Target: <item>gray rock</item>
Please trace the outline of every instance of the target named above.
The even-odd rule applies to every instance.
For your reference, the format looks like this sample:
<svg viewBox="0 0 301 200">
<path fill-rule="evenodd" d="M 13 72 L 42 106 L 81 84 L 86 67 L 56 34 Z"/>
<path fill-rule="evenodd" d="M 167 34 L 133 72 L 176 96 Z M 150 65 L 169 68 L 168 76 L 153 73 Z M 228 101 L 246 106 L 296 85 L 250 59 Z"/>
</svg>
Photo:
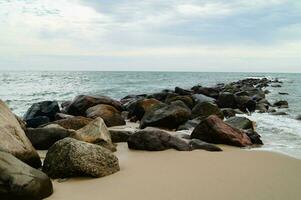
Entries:
<svg viewBox="0 0 301 200">
<path fill-rule="evenodd" d="M 75 136 L 76 132 L 74 130 L 66 129 L 58 125 L 55 124 L 49 125 L 42 128 L 38 128 L 34 129 L 29 127 L 26 131 L 26 135 L 36 149 L 42 150 L 46 150 L 50 148 L 54 143 L 66 137 L 73 136 Z"/>
<path fill-rule="evenodd" d="M 225 122 L 233 127 L 240 129 L 250 129 L 254 130 L 254 122 L 245 117 L 241 117 L 235 116 L 236 117 L 232 117 L 226 120 Z"/>
<path fill-rule="evenodd" d="M 208 151 L 221 151 L 223 150 L 219 147 L 215 145 L 205 142 L 202 141 L 198 139 L 192 139 L 189 141 L 190 149 L 193 150 L 200 149 Z"/>
<path fill-rule="evenodd" d="M 235 110 L 231 108 L 224 108 L 222 109 L 221 110 L 221 111 L 223 114 L 225 118 L 234 117 L 236 114 Z"/>
<path fill-rule="evenodd" d="M 276 101 L 273 105 L 274 107 L 283 108 L 288 108 L 289 106 L 288 107 L 288 102 L 284 100 L 279 100 L 281 101 Z"/>
<path fill-rule="evenodd" d="M 183 140 L 179 138 L 174 136 L 167 132 L 156 128 L 150 128 L 150 127 L 143 130 L 137 132 L 130 136 L 127 142 L 128 142 L 128 147 L 131 149 L 141 150 L 154 151 L 160 151 L 168 149 L 175 149 L 181 151 L 189 151 L 190 149 L 188 143 Z"/>
<path fill-rule="evenodd" d="M 185 123 L 179 126 L 177 130 L 187 130 L 195 128 L 200 122 L 200 120 L 196 119 L 192 119 L 194 120 L 189 120 Z"/>
<path fill-rule="evenodd" d="M 119 129 L 109 129 L 110 134 L 111 136 L 112 142 L 117 143 L 123 142 L 127 142 L 129 137 L 133 134 L 134 134 L 134 131 Z"/>
<path fill-rule="evenodd" d="M 0 100 L 0 150 L 11 153 L 12 154 L 24 162 L 36 168 L 41 167 L 41 162 L 39 156 L 29 140 L 26 136 L 18 121 L 15 116 L 3 101 Z"/>
<path fill-rule="evenodd" d="M 0 200 L 15 200 L 19 199 L 26 200 L 39 200 L 47 197 L 51 195 L 53 191 L 52 183 L 48 176 L 42 172 L 31 167 L 21 161 L 10 154 L 5 152 L 0 152 Z"/>
<path fill-rule="evenodd" d="M 154 107 L 146 113 L 145 114 L 142 119 L 140 123 L 140 128 L 144 128 L 149 126 L 156 127 L 175 129 L 180 125 L 187 121 L 190 117 L 191 113 L 191 111 L 181 106 L 175 105 L 176 104 L 172 104 L 170 105 L 163 105 L 155 107 Z"/>
<path fill-rule="evenodd" d="M 23 117 L 25 121 L 38 117 L 44 116 L 48 117 L 50 121 L 54 121 L 56 113 L 60 112 L 59 105 L 57 101 L 44 101 L 36 103 L 35 103 L 31 106 Z"/>
<path fill-rule="evenodd" d="M 217 105 L 213 103 L 209 102 L 203 102 L 194 106 L 193 110 L 192 108 L 192 113 L 191 117 L 192 119 L 197 118 L 201 120 L 206 118 L 211 115 L 216 115 L 222 119 L 224 118 L 223 114 Z"/>
<path fill-rule="evenodd" d="M 276 116 L 280 116 L 289 115 L 285 112 L 280 111 L 278 112 L 273 112 L 270 114 Z"/>
<path fill-rule="evenodd" d="M 216 101 L 214 98 L 206 96 L 207 95 L 199 94 L 193 94 L 192 96 L 196 104 L 200 103 L 207 102 L 215 103 Z"/>
<path fill-rule="evenodd" d="M 47 174 L 52 178 L 63 178 L 81 176 L 103 177 L 114 173 L 120 170 L 118 159 L 112 152 L 98 145 L 91 144 L 70 138 L 66 138 L 55 143 L 48 151 L 45 158 L 43 167 L 43 171 Z"/>
</svg>

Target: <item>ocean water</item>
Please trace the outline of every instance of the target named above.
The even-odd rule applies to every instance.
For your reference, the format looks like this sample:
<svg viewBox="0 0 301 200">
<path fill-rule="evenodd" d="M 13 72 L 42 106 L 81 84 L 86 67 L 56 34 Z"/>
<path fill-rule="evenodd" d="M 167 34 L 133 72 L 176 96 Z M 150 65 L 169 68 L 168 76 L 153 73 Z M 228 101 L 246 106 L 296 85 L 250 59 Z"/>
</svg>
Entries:
<svg viewBox="0 0 301 200">
<path fill-rule="evenodd" d="M 283 87 L 279 88 L 266 88 L 272 92 L 266 98 L 272 103 L 277 100 L 288 100 L 290 108 L 283 110 L 290 115 L 284 116 L 274 116 L 267 114 L 263 114 L 255 113 L 248 117 L 255 121 L 257 125 L 257 131 L 260 133 L 265 144 L 259 149 L 271 150 L 287 154 L 301 159 L 301 121 L 294 120 L 296 116 L 301 113 L 301 74 L 253 73 L 225 73 L 169 72 L 35 72 L 27 71 L 25 72 L 0 72 L 0 98 L 6 102 L 17 115 L 22 116 L 33 103 L 45 100 L 59 100 L 57 101 L 71 100 L 77 95 L 81 94 L 100 95 L 106 95 L 118 99 L 130 94 L 139 94 L 157 92 L 163 89 L 172 89 L 176 86 L 188 88 L 198 84 L 205 86 L 212 86 L 218 83 L 226 83 L 249 77 L 258 77 L 277 78 L 283 82 Z M 290 95 L 279 95 L 278 92 L 286 92 Z"/>
</svg>

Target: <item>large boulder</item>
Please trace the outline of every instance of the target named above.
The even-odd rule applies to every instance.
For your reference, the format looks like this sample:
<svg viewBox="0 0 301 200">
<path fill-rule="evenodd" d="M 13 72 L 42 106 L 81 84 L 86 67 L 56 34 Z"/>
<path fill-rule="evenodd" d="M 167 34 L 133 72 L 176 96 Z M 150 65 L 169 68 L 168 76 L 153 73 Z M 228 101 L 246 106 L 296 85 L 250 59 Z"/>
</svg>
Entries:
<svg viewBox="0 0 301 200">
<path fill-rule="evenodd" d="M 181 151 L 189 151 L 190 149 L 188 143 L 183 140 L 177 137 L 173 136 L 169 133 L 165 131 L 155 128 L 146 128 L 146 129 L 139 131 L 135 133 L 130 136 L 127 142 L 130 149 L 142 150 L 153 151 L 160 151 L 168 149 L 175 149 Z"/>
<path fill-rule="evenodd" d="M 114 107 L 110 105 L 102 104 L 98 104 L 100 105 L 93 106 L 86 110 L 86 116 L 94 119 L 100 117 L 104 120 L 105 124 L 109 127 L 116 126 L 125 125 L 126 122 L 125 121 L 123 117 L 122 119 L 121 112 L 119 111 Z"/>
<path fill-rule="evenodd" d="M 47 175 L 40 171 L 29 166 L 18 159 L 12 155 L 8 153 L 0 151 L 0 199 L 3 200 L 38 200 L 45 198 L 49 196 L 53 193 L 53 189 L 51 181 Z"/>
<path fill-rule="evenodd" d="M 235 110 L 231 108 L 225 108 L 221 109 L 221 111 L 223 114 L 225 118 L 227 118 L 234 117 L 236 114 Z"/>
<path fill-rule="evenodd" d="M 67 113 L 72 115 L 79 116 L 85 116 L 85 113 L 87 109 L 94 106 L 99 104 L 103 104 L 110 105 L 121 111 L 122 110 L 122 106 L 121 103 L 109 97 L 103 96 L 92 96 L 80 95 L 76 97 L 75 98 L 66 109 Z"/>
<path fill-rule="evenodd" d="M 76 140 L 72 138 L 66 138 L 55 143 L 48 151 L 45 158 L 43 167 L 43 171 L 47 174 L 52 178 L 61 178 L 81 176 L 103 177 L 114 173 L 120 170 L 118 159 L 112 152 L 100 146 Z"/>
<path fill-rule="evenodd" d="M 29 140 L 26 136 L 18 121 L 15 116 L 3 101 L 0 100 L 0 150 L 11 153 L 18 158 L 28 164 L 36 168 L 41 167 L 41 162 L 39 156 Z"/>
<path fill-rule="evenodd" d="M 245 130 L 248 129 L 254 130 L 255 122 L 254 122 L 249 119 L 245 117 L 236 116 L 234 117 L 228 118 L 225 122 L 231 126 L 236 128 Z"/>
<path fill-rule="evenodd" d="M 218 98 L 217 103 L 220 108 L 237 108 L 237 105 L 235 95 L 233 93 L 225 92 L 223 93 L 221 93 Z"/>
<path fill-rule="evenodd" d="M 192 119 L 197 118 L 201 120 L 206 118 L 211 115 L 216 115 L 220 117 L 222 119 L 225 117 L 217 105 L 213 103 L 209 102 L 203 102 L 194 106 L 193 110 L 192 108 L 192 113 L 191 117 Z"/>
<path fill-rule="evenodd" d="M 239 96 L 236 95 L 235 98 L 235 100 L 237 104 L 237 106 L 241 111 L 246 112 L 254 112 L 256 109 L 256 101 L 255 101 L 250 97 L 245 95 Z"/>
<path fill-rule="evenodd" d="M 26 131 L 26 135 L 29 139 L 34 147 L 37 149 L 42 150 L 46 150 L 50 148 L 53 144 L 59 140 L 63 139 L 70 136 L 73 137 L 77 134 L 76 133 L 75 131 L 70 129 L 66 129 L 56 124 L 52 124 L 41 128 L 37 128 L 33 129 L 34 128 L 28 128 Z"/>
<path fill-rule="evenodd" d="M 199 139 L 206 142 L 218 144 L 226 144 L 241 147 L 252 145 L 252 143 L 249 137 L 242 131 L 236 128 L 232 127 L 226 123 L 217 116 L 215 115 L 211 115 L 211 116 L 200 122 L 200 123 L 194 130 L 191 135 L 192 140 L 194 138 Z"/>
<path fill-rule="evenodd" d="M 140 128 L 144 128 L 149 126 L 165 128 L 171 129 L 175 129 L 180 125 L 184 123 L 190 118 L 191 112 L 190 110 L 182 106 L 176 105 L 177 104 L 173 104 L 169 105 L 163 105 L 154 107 L 146 113 L 145 114 L 140 123 Z"/>
<path fill-rule="evenodd" d="M 109 131 L 102 118 L 98 117 L 100 118 L 97 118 L 84 127 L 76 131 L 76 133 L 77 133 L 75 138 L 79 140 L 91 143 L 100 145 L 112 151 L 116 151 L 116 147 L 112 142 L 111 137 Z"/>
<path fill-rule="evenodd" d="M 75 116 L 75 117 L 63 119 L 52 122 L 51 124 L 55 124 L 59 125 L 64 128 L 66 129 L 70 129 L 77 130 L 82 128 L 90 123 L 90 122 L 94 120 L 92 119 L 80 116 Z"/>
<path fill-rule="evenodd" d="M 192 91 L 191 90 L 187 90 L 179 87 L 175 87 L 175 93 L 179 94 L 180 95 L 191 95 L 192 93 Z"/>
<path fill-rule="evenodd" d="M 127 109 L 129 112 L 129 118 L 133 118 L 133 117 L 137 120 L 141 120 L 145 113 L 152 109 L 155 106 L 162 104 L 163 103 L 158 100 L 153 98 L 149 98 L 151 99 L 140 99 L 134 102 L 127 107 Z"/>
<path fill-rule="evenodd" d="M 25 121 L 27 121 L 33 119 L 37 117 L 42 117 L 40 116 L 48 117 L 50 121 L 54 121 L 56 113 L 60 112 L 60 110 L 59 105 L 57 101 L 41 101 L 43 102 L 34 103 L 28 110 L 23 117 Z"/>
</svg>

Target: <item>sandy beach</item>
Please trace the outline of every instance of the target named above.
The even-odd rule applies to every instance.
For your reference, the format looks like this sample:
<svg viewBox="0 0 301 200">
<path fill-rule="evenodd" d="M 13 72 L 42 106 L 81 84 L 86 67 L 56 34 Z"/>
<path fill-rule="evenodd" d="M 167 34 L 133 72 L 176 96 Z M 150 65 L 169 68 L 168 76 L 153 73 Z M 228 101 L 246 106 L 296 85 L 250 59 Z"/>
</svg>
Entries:
<svg viewBox="0 0 301 200">
<path fill-rule="evenodd" d="M 113 175 L 97 179 L 89 178 L 75 178 L 69 179 L 63 182 L 53 181 L 54 187 L 54 194 L 47 199 L 52 200 L 62 200 L 71 199 L 75 200 L 88 199 L 95 199 L 118 200 L 122 199 L 141 200 L 151 200 L 155 199 L 170 200 L 181 200 L 186 199 L 191 200 L 208 199 L 239 200 L 243 199 L 248 200 L 277 200 L 289 200 L 300 199 L 301 193 L 300 187 L 301 185 L 301 160 L 296 159 L 277 153 L 261 151 L 249 151 L 226 146 L 221 146 L 224 152 L 210 152 L 199 150 L 191 152 L 181 152 L 173 150 L 158 152 L 135 151 L 129 150 L 126 143 L 119 143 L 116 154 L 120 160 L 121 171 Z"/>
</svg>

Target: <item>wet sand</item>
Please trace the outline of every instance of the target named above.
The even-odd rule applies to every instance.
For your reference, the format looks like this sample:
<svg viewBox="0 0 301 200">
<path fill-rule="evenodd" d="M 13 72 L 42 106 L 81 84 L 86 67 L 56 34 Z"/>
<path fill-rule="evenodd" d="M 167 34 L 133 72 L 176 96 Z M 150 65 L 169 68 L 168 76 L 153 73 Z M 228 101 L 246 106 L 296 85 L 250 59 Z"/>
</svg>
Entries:
<svg viewBox="0 0 301 200">
<path fill-rule="evenodd" d="M 198 200 L 202 199 L 213 200 L 217 199 L 230 200 L 299 200 L 301 197 L 301 160 L 295 159 L 278 153 L 259 151 L 251 151 L 243 150 L 226 146 L 221 146 L 224 152 L 209 152 L 201 150 L 197 150 L 192 152 L 181 152 L 173 150 L 158 152 L 135 151 L 127 149 L 127 143 L 120 143 L 118 147 L 117 155 L 120 162 L 121 171 L 110 176 L 95 179 L 91 178 L 74 178 L 61 182 L 54 180 L 54 193 L 48 200 L 80 200 L 84 199 L 91 200 L 97 199 L 110 200 L 186 200 Z"/>
</svg>

